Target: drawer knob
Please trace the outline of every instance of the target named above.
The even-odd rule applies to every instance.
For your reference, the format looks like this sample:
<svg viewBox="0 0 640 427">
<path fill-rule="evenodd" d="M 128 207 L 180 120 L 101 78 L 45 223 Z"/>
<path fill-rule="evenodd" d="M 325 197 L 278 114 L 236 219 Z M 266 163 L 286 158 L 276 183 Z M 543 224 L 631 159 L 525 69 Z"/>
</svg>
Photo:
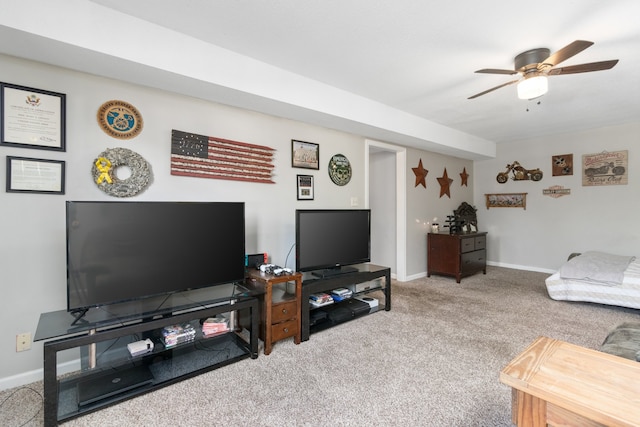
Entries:
<svg viewBox="0 0 640 427">
<path fill-rule="evenodd" d="M 284 328 L 284 332 L 287 333 L 289 332 L 289 329 L 288 328 Z"/>
<path fill-rule="evenodd" d="M 287 314 L 288 313 L 287 309 L 283 309 L 282 312 L 283 314 Z"/>
</svg>

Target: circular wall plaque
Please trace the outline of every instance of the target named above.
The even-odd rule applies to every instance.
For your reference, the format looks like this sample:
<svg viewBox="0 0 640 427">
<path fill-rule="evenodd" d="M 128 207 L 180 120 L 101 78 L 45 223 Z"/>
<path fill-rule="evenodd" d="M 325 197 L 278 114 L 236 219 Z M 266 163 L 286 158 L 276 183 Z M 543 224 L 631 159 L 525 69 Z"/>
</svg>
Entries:
<svg viewBox="0 0 640 427">
<path fill-rule="evenodd" d="M 130 139 L 135 137 L 142 131 L 143 125 L 142 117 L 137 109 L 132 105 L 124 101 L 116 100 L 111 100 L 102 104 L 98 110 L 97 117 L 98 122 L 102 130 L 109 135 L 118 139 Z"/>
<path fill-rule="evenodd" d="M 334 183 L 339 186 L 343 186 L 347 184 L 350 180 L 352 175 L 352 171 L 350 163 L 348 159 L 344 155 L 340 154 L 336 154 L 330 159 L 328 167 L 328 172 L 331 179 Z"/>
</svg>

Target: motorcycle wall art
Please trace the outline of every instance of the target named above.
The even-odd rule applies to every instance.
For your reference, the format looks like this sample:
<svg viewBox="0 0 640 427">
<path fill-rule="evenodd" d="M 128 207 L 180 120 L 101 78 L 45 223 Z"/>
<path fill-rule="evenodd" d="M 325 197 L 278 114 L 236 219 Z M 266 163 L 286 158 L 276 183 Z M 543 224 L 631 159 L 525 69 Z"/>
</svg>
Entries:
<svg viewBox="0 0 640 427">
<path fill-rule="evenodd" d="M 540 181 L 543 177 L 543 173 L 539 168 L 533 169 L 526 169 L 517 161 L 512 162 L 514 163 L 506 165 L 506 171 L 498 173 L 496 179 L 498 183 L 503 184 L 507 182 L 510 176 L 512 180 L 518 181 L 527 180 L 536 181 Z"/>
</svg>

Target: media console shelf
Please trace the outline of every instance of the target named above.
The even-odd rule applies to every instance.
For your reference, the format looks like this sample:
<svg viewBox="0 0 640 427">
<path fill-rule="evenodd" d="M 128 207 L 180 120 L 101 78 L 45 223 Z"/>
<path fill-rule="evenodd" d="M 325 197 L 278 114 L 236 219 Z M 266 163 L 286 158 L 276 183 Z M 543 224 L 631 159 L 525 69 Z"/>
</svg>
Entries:
<svg viewBox="0 0 640 427">
<path fill-rule="evenodd" d="M 332 326 L 326 322 L 321 326 L 311 325 L 310 318 L 312 310 L 310 307 L 309 300 L 311 294 L 323 292 L 328 293 L 335 289 L 343 287 L 353 288 L 357 285 L 383 278 L 385 282 L 368 288 L 364 287 L 358 292 L 354 292 L 351 298 L 342 302 L 334 303 L 336 307 L 344 304 L 348 304 L 350 300 L 374 292 L 379 291 L 383 293 L 384 297 L 384 310 L 389 311 L 391 308 L 391 287 L 390 268 L 369 264 L 361 264 L 356 266 L 357 270 L 356 272 L 342 274 L 321 278 L 317 278 L 309 273 L 303 274 L 301 304 L 301 340 L 305 341 L 309 340 L 310 333 Z M 378 309 L 382 309 L 382 301 Z"/>
<path fill-rule="evenodd" d="M 259 301 L 248 293 L 237 293 L 238 285 L 228 285 L 232 290 L 223 297 L 206 295 L 207 291 L 196 291 L 193 299 L 189 298 L 158 312 L 148 312 L 144 315 L 121 317 L 101 309 L 91 309 L 87 318 L 73 325 L 73 316 L 64 310 L 41 314 L 34 341 L 44 341 L 44 426 L 54 426 L 59 423 L 88 413 L 249 357 L 258 358 Z M 196 332 L 195 339 L 166 348 L 158 336 L 165 326 L 192 324 Z M 59 377 L 57 371 L 58 352 L 75 348 L 80 349 L 82 367 L 79 372 Z M 229 331 L 210 337 L 203 337 L 200 325 L 201 320 L 223 315 L 231 319 Z M 154 343 L 153 352 L 132 358 L 126 344 L 142 340 L 149 337 Z M 232 321 L 236 313 L 249 311 L 251 326 L 247 331 L 236 331 Z M 117 381 L 127 382 L 131 376 L 140 376 L 139 382 L 123 388 L 110 389 L 116 380 L 104 382 L 105 377 L 116 372 L 123 374 Z M 82 400 L 81 391 L 88 391 L 89 398 Z"/>
</svg>

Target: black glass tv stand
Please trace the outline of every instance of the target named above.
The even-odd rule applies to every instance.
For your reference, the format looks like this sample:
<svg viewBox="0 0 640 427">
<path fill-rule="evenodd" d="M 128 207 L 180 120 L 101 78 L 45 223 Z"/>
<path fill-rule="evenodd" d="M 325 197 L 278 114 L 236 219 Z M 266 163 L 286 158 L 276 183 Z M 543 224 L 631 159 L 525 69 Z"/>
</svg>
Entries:
<svg viewBox="0 0 640 427">
<path fill-rule="evenodd" d="M 250 294 L 229 293 L 224 296 L 212 295 L 207 299 L 203 290 L 197 303 L 175 305 L 172 312 L 166 310 L 159 314 L 146 313 L 142 316 L 117 317 L 93 308 L 82 321 L 73 325 L 74 317 L 65 310 L 41 314 L 34 341 L 44 341 L 44 426 L 51 426 L 177 382 L 250 357 L 254 359 L 258 357 L 259 300 Z M 165 326 L 192 324 L 196 332 L 193 340 L 166 347 L 161 339 L 152 338 L 155 344 L 152 352 L 138 356 L 131 356 L 126 344 L 150 337 L 159 337 Z M 250 320 L 246 330 L 237 331 L 231 323 L 228 331 L 213 336 L 205 337 L 202 332 L 201 319 L 219 316 L 231 318 L 238 312 L 246 313 Z M 58 352 L 79 347 L 81 369 L 74 373 L 59 376 L 57 362 Z M 109 376 L 115 374 L 130 381 L 112 389 L 113 382 Z M 210 351 L 216 347 L 225 351 Z"/>
<path fill-rule="evenodd" d="M 381 295 L 384 299 L 384 304 L 380 301 L 379 310 L 389 311 L 391 307 L 391 285 L 390 268 L 371 264 L 361 264 L 354 266 L 354 272 L 329 276 L 318 278 L 311 273 L 304 273 L 302 282 L 301 309 L 301 341 L 309 341 L 310 334 L 332 326 L 329 322 L 316 325 L 311 325 L 311 315 L 313 310 L 310 306 L 309 299 L 311 294 L 323 292 L 328 293 L 337 288 L 346 287 L 354 290 L 352 298 L 362 297 L 377 292 L 375 296 Z M 334 304 L 339 305 L 349 301 Z M 372 282 L 369 287 L 367 282 Z"/>
</svg>

